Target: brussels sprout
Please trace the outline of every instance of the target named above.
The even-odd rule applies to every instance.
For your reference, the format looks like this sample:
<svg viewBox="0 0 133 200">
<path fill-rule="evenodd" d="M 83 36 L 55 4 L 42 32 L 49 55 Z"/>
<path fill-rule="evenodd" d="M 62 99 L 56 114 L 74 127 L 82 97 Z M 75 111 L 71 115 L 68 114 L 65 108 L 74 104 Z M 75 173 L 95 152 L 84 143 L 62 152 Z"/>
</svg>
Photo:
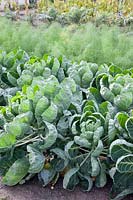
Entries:
<svg viewBox="0 0 133 200">
<path fill-rule="evenodd" d="M 93 73 L 95 75 L 98 70 L 98 65 L 95 63 L 88 63 L 87 65 Z"/>
<path fill-rule="evenodd" d="M 124 110 L 124 111 L 128 110 L 132 103 L 133 99 L 133 94 L 131 93 L 127 93 L 119 95 L 114 98 L 114 103 L 120 110 Z"/>
<path fill-rule="evenodd" d="M 43 121 L 45 121 L 51 123 L 56 119 L 58 113 L 58 109 L 56 105 L 52 103 L 51 104 L 44 112 L 43 112 L 41 116 L 42 116 Z"/>
<path fill-rule="evenodd" d="M 18 110 L 19 108 L 19 113 L 24 113 L 30 111 L 32 111 L 33 110 L 32 105 L 32 101 L 27 99 L 23 100 L 22 100 L 20 104 Z"/>
<path fill-rule="evenodd" d="M 43 67 L 42 63 L 35 62 L 37 63 L 34 64 L 34 68 L 33 72 L 35 76 L 41 76 L 42 75 L 44 70 L 44 65 Z"/>
<path fill-rule="evenodd" d="M 20 136 L 29 132 L 30 132 L 30 126 L 29 125 L 25 123 L 15 122 L 14 121 L 5 125 L 5 129 L 8 134 L 11 134 L 15 136 Z"/>
<path fill-rule="evenodd" d="M 30 124 L 32 122 L 33 118 L 33 113 L 30 111 L 28 111 L 28 112 L 17 115 L 14 119 L 15 122 L 26 123 Z"/>
<path fill-rule="evenodd" d="M 32 75 L 28 74 L 25 74 L 21 75 L 21 76 L 17 81 L 17 83 L 19 87 L 23 87 L 25 85 L 30 85 L 32 83 L 32 79 L 33 79 Z"/>
<path fill-rule="evenodd" d="M 91 71 L 87 71 L 82 77 L 82 87 L 87 88 L 89 87 L 91 82 L 93 78 L 93 73 Z"/>
<path fill-rule="evenodd" d="M 125 80 L 123 76 L 118 76 L 115 81 L 115 82 L 120 84 L 124 86 L 125 82 Z"/>
<path fill-rule="evenodd" d="M 49 100 L 45 97 L 43 97 L 40 99 L 39 100 L 37 103 L 35 110 L 35 115 L 36 117 L 40 117 L 45 110 L 49 107 Z"/>
<path fill-rule="evenodd" d="M 113 84 L 109 84 L 111 85 L 109 86 L 112 93 L 114 93 L 114 95 L 116 95 L 120 94 L 120 93 L 122 89 L 122 85 L 121 85 L 118 83 L 111 83 Z"/>
<path fill-rule="evenodd" d="M 59 83 L 57 79 L 57 78 L 52 75 L 46 80 L 46 81 L 43 87 L 43 91 L 45 96 L 49 98 L 51 98 L 55 96 L 55 94 L 57 94 L 59 90 Z"/>
</svg>

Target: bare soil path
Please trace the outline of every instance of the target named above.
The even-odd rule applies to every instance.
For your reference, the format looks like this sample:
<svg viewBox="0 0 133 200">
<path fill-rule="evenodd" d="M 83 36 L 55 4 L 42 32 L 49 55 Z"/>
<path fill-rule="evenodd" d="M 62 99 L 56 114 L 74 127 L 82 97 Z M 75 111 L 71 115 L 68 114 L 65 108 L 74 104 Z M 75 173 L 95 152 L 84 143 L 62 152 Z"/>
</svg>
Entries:
<svg viewBox="0 0 133 200">
<path fill-rule="evenodd" d="M 81 192 L 79 188 L 76 188 L 75 191 L 71 192 L 62 189 L 62 181 L 59 181 L 54 190 L 50 190 L 52 189 L 49 187 L 44 188 L 39 184 L 37 180 L 33 180 L 23 185 L 20 186 L 20 185 L 13 187 L 7 187 L 0 185 L 0 200 L 109 200 L 109 196 L 108 196 L 111 185 L 111 183 L 108 183 L 105 188 L 99 189 L 93 188 L 93 190 L 91 192 L 87 193 Z M 126 197 L 125 200 L 133 200 L 133 195 Z"/>
</svg>

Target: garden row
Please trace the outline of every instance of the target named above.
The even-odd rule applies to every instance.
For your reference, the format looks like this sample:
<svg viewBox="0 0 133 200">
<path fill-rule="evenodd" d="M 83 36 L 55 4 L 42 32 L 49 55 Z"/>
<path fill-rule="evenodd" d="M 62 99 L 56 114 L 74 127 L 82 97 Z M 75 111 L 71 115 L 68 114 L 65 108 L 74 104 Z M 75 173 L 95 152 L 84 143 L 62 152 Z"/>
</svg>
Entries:
<svg viewBox="0 0 133 200">
<path fill-rule="evenodd" d="M 60 23 L 62 25 L 70 25 L 71 23 L 75 23 L 79 24 L 80 23 L 95 22 L 97 26 L 101 25 L 101 23 L 103 23 L 109 25 L 113 25 L 115 24 L 121 26 L 128 26 L 133 23 L 132 2 L 131 0 L 121 1 L 111 0 L 113 1 L 99 0 L 95 1 L 89 0 L 85 0 L 81 1 L 77 0 L 69 0 L 65 1 L 61 0 L 45 0 L 31 1 L 21 1 L 22 0 L 17 1 L 13 0 L 15 1 L 4 1 L 0 2 L 3 6 L 2 6 L 6 16 L 11 18 L 12 20 L 25 19 L 30 16 L 30 20 L 34 23 L 38 20 L 40 21 L 47 22 L 55 21 Z M 25 13 L 27 17 L 23 16 L 23 17 L 20 15 Z M 2 9 L 1 6 L 0 4 L 0 8 Z M 24 9 L 26 9 L 25 11 L 24 13 Z"/>
<path fill-rule="evenodd" d="M 76 0 L 34 0 L 17 0 L 19 1 L 13 0 L 4 0 L 6 1 L 0 0 L 0 4 L 2 4 L 3 9 L 7 9 L 8 7 L 12 10 L 23 9 L 28 7 L 29 8 L 37 8 L 38 11 L 44 11 L 51 7 L 57 8 L 56 9 L 60 12 L 68 12 L 71 8 L 77 6 L 75 7 L 82 8 L 82 7 L 89 8 L 93 13 L 94 16 L 97 12 L 100 13 L 106 12 L 113 13 L 121 12 L 125 15 L 132 12 L 132 0 L 118 1 L 113 0 L 109 1 L 103 0 L 82 0 L 84 1 Z"/>
<path fill-rule="evenodd" d="M 30 22 L 33 26 L 38 25 L 40 25 L 40 23 L 46 23 L 48 24 L 52 22 L 57 22 L 61 24 L 63 26 L 67 26 L 73 24 L 80 24 L 85 23 L 92 22 L 96 24 L 96 26 L 101 26 L 101 24 L 105 24 L 109 26 L 117 25 L 118 26 L 123 27 L 127 27 L 133 24 L 133 14 L 131 13 L 127 13 L 129 14 L 125 15 L 121 12 L 115 12 L 117 13 L 109 12 L 104 12 L 100 13 L 95 9 L 90 9 L 85 7 L 81 7 L 81 8 L 74 6 L 76 7 L 71 7 L 71 9 L 67 12 L 60 12 L 55 8 L 51 7 L 46 10 L 42 11 L 38 11 L 34 9 L 29 10 L 26 15 L 24 15 L 25 11 L 23 10 L 18 12 L 9 10 L 5 10 L 5 12 L 4 16 L 13 20 L 14 21 L 20 20 L 22 21 L 26 20 Z"/>
<path fill-rule="evenodd" d="M 67 26 L 74 23 L 76 24 L 80 24 L 90 22 L 92 22 L 96 24 L 96 26 L 101 26 L 101 24 L 105 24 L 109 26 L 116 25 L 123 27 L 129 26 L 133 24 L 133 14 L 131 13 L 127 13 L 129 14 L 125 15 L 121 12 L 117 12 L 115 13 L 111 12 L 107 12 L 99 13 L 98 12 L 95 8 L 93 9 L 86 8 L 84 7 L 80 8 L 76 7 L 72 7 L 68 12 L 62 12 L 60 13 L 57 9 L 53 8 L 49 8 L 47 11 L 43 12 L 35 13 L 30 15 L 30 17 L 34 24 L 37 20 L 47 23 L 50 22 L 50 23 L 54 21 L 59 23 L 63 26 L 67 25 Z M 15 17 L 14 15 L 10 15 L 9 14 L 10 18 L 15 19 Z M 17 19 L 17 14 L 16 16 L 16 21 Z"/>
<path fill-rule="evenodd" d="M 34 56 L 30 56 L 19 48 L 17 51 L 13 51 L 8 54 L 2 51 L 0 54 L 0 80 L 1 84 L 0 93 L 0 174 L 2 177 L 2 183 L 9 186 L 13 186 L 19 183 L 24 183 L 33 177 L 37 175 L 44 186 L 49 184 L 53 187 L 61 176 L 63 179 L 63 188 L 73 190 L 78 184 L 85 191 L 90 191 L 94 185 L 97 187 L 105 187 L 109 175 L 113 180 L 113 184 L 110 196 L 111 199 L 122 199 L 124 196 L 133 192 L 133 95 L 133 69 L 124 70 L 114 65 L 107 66 L 106 64 L 98 66 L 97 64 L 84 61 L 78 63 L 74 63 L 63 57 L 56 58 L 46 55 L 41 58 Z"/>
</svg>

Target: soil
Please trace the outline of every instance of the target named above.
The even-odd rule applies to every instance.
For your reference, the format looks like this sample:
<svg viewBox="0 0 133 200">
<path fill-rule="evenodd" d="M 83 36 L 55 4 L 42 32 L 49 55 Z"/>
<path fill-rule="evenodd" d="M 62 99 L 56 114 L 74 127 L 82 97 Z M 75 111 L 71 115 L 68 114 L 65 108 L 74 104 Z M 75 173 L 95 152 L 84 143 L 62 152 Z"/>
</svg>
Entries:
<svg viewBox="0 0 133 200">
<path fill-rule="evenodd" d="M 24 185 L 18 185 L 14 187 L 10 187 L 2 186 L 0 183 L 0 200 L 109 200 L 109 191 L 111 186 L 111 182 L 108 183 L 104 188 L 98 189 L 94 187 L 91 192 L 87 193 L 83 192 L 82 193 L 78 187 L 72 192 L 64 190 L 62 187 L 62 181 L 60 180 L 58 184 L 55 187 L 52 191 L 50 187 L 43 188 L 40 184 L 35 178 L 34 180 L 33 180 L 29 182 Z M 131 195 L 127 197 L 123 200 L 133 200 L 133 195 Z"/>
</svg>

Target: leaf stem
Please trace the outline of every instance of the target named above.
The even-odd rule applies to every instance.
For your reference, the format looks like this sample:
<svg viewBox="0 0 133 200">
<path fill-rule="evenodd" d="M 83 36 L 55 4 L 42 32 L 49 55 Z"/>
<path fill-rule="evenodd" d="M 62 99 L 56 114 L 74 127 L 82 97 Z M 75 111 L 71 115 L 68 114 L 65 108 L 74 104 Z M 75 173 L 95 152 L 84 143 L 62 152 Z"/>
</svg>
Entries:
<svg viewBox="0 0 133 200">
<path fill-rule="evenodd" d="M 84 164 L 89 157 L 91 153 L 91 151 L 90 151 L 84 160 L 81 162 L 80 167 Z"/>
<path fill-rule="evenodd" d="M 25 137 L 20 140 L 19 139 L 17 143 L 22 142 L 28 139 L 32 136 L 34 135 L 29 135 Z"/>
<path fill-rule="evenodd" d="M 37 136 L 33 138 L 25 141 L 24 142 L 20 142 L 16 143 L 15 147 L 18 147 L 28 143 L 33 142 L 40 141 L 40 137 L 38 136 Z"/>
<path fill-rule="evenodd" d="M 79 158 L 85 155 L 88 155 L 88 153 L 83 154 L 79 155 L 74 158 L 75 159 Z"/>
<path fill-rule="evenodd" d="M 89 153 L 90 151 L 87 150 L 83 148 L 79 147 L 79 149 Z"/>
</svg>

